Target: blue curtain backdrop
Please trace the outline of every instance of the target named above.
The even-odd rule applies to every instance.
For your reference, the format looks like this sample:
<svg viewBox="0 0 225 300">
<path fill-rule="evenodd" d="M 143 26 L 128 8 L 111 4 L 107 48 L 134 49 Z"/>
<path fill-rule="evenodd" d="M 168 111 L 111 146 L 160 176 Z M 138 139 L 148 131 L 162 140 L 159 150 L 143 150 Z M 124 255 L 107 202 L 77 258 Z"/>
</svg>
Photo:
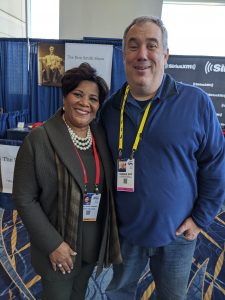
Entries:
<svg viewBox="0 0 225 300">
<path fill-rule="evenodd" d="M 123 65 L 122 50 L 122 41 L 117 39 L 91 38 L 84 38 L 84 40 L 68 41 L 64 40 L 22 39 L 8 39 L 2 38 L 0 41 L 0 107 L 3 111 L 0 112 L 0 138 L 5 138 L 7 129 L 16 127 L 18 121 L 22 121 L 26 123 L 43 122 L 53 115 L 63 102 L 62 92 L 60 87 L 42 86 L 38 84 L 38 43 L 57 44 L 65 44 L 66 42 L 75 43 L 98 44 L 108 44 L 113 45 L 113 58 L 112 63 L 111 86 L 110 94 L 114 93 L 125 81 L 125 74 Z"/>
</svg>

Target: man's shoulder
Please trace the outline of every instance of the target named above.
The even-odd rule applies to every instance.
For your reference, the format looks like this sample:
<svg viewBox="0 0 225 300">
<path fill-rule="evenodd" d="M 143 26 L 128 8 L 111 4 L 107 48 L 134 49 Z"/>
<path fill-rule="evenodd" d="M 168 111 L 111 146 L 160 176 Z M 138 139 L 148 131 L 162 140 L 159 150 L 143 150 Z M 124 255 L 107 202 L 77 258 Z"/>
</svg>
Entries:
<svg viewBox="0 0 225 300">
<path fill-rule="evenodd" d="M 199 87 L 189 83 L 182 82 L 175 80 L 176 85 L 178 89 L 183 90 L 188 92 L 192 92 L 200 95 L 203 94 L 203 95 L 207 95 L 207 94 L 204 90 Z"/>
<path fill-rule="evenodd" d="M 187 83 L 176 81 L 175 80 L 177 91 L 178 91 L 178 95 L 182 96 L 182 95 L 186 98 L 187 96 L 190 100 L 192 98 L 195 102 L 199 100 L 200 101 L 207 102 L 205 103 L 211 102 L 210 96 L 201 88 L 197 86 Z"/>
</svg>

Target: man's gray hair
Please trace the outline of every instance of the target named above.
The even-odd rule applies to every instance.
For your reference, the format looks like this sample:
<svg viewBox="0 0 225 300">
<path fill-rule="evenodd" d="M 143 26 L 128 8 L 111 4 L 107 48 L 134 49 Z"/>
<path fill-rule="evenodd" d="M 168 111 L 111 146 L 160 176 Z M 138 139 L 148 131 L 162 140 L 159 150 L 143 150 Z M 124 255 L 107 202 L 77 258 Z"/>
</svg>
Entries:
<svg viewBox="0 0 225 300">
<path fill-rule="evenodd" d="M 150 22 L 156 24 L 160 29 L 162 33 L 163 49 L 166 50 L 168 49 L 168 34 L 167 30 L 162 21 L 160 18 L 151 16 L 142 16 L 134 19 L 130 25 L 125 29 L 123 37 L 123 50 L 124 52 L 125 44 L 125 40 L 128 32 L 133 25 L 139 25 L 144 24 Z"/>
</svg>

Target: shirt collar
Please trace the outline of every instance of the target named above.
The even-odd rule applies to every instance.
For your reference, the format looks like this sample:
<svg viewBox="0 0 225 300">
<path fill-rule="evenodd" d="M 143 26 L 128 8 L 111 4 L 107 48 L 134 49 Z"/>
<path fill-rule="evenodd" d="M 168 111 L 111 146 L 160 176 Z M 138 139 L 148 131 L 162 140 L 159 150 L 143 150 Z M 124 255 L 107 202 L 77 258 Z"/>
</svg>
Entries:
<svg viewBox="0 0 225 300">
<path fill-rule="evenodd" d="M 177 93 L 177 89 L 176 84 L 173 78 L 169 75 L 164 73 L 162 81 L 160 86 L 154 97 L 152 99 L 153 101 L 157 99 L 162 100 L 164 100 L 170 96 L 171 96 Z M 136 106 L 140 108 L 140 107 L 138 104 L 129 92 L 127 99 L 127 103 L 129 103 Z"/>
<path fill-rule="evenodd" d="M 162 82 L 154 98 L 154 100 L 157 99 L 164 100 L 171 96 L 176 94 L 178 93 L 175 80 L 168 74 L 164 73 Z"/>
<path fill-rule="evenodd" d="M 178 94 L 178 91 L 176 81 L 168 74 L 164 73 L 163 79 L 161 84 L 154 98 L 154 100 L 159 99 L 160 101 L 165 100 L 169 97 L 174 95 Z M 113 102 L 113 106 L 117 107 L 117 108 L 121 109 L 121 107 L 125 91 L 126 87 L 128 83 L 126 81 L 123 85 L 113 96 L 114 101 Z"/>
</svg>

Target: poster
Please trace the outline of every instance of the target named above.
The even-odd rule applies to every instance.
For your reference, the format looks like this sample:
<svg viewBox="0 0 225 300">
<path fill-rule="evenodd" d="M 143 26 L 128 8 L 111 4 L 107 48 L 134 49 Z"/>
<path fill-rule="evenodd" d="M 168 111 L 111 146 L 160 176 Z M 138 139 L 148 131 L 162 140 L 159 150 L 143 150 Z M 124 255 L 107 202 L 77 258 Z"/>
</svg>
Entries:
<svg viewBox="0 0 225 300">
<path fill-rule="evenodd" d="M 104 80 L 107 82 L 109 89 L 111 85 L 112 55 L 113 53 L 113 45 L 90 44 L 70 43 L 65 43 L 65 70 L 71 69 L 71 68 L 79 66 L 82 62 L 86 62 L 90 64 L 94 68 L 96 69 L 98 75 L 104 78 Z"/>
<path fill-rule="evenodd" d="M 65 68 L 64 69 L 65 55 L 65 45 L 63 44 L 55 44 L 39 43 L 38 46 L 38 84 L 41 85 L 52 86 L 56 86 L 60 87 L 61 85 L 61 79 L 64 74 Z"/>
</svg>

